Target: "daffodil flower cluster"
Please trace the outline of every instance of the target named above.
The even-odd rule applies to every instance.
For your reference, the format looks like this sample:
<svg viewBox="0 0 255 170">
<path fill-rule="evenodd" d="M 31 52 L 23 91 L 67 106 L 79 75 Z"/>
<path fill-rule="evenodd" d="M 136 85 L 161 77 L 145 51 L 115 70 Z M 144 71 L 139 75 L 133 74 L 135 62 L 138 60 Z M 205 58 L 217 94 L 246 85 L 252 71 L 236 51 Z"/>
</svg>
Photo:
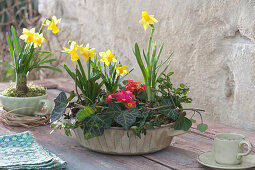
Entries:
<svg viewBox="0 0 255 170">
<path fill-rule="evenodd" d="M 30 42 L 34 43 L 34 48 L 41 47 L 41 43 L 45 41 L 45 38 L 43 37 L 43 33 L 35 33 L 35 28 L 33 28 L 29 30 L 25 28 L 23 28 L 23 32 L 21 33 L 23 33 L 20 37 L 20 39 L 24 40 L 27 43 L 32 43 Z"/>
<path fill-rule="evenodd" d="M 41 33 L 42 29 L 37 33 L 35 32 L 35 28 L 33 28 L 29 30 L 27 28 L 23 28 L 23 33 L 20 37 L 20 39 L 24 40 L 27 43 L 31 43 L 31 41 L 34 45 L 34 48 L 41 47 L 41 43 L 45 41 L 45 38 L 43 37 L 43 33 Z M 56 25 L 60 23 L 61 19 L 57 19 L 56 16 L 53 16 L 51 20 L 51 21 L 48 19 L 45 20 L 46 24 L 43 24 L 43 26 L 47 26 L 48 28 L 48 30 L 53 30 L 53 33 L 57 33 L 59 32 L 59 28 Z"/>
<path fill-rule="evenodd" d="M 44 64 L 56 61 L 56 59 L 48 59 L 52 52 L 44 51 L 39 51 L 34 48 L 40 47 L 45 40 L 43 36 L 42 29 L 43 31 L 44 26 L 48 26 L 48 30 L 53 30 L 53 34 L 54 33 L 60 32 L 56 25 L 60 23 L 61 19 L 57 19 L 54 15 L 51 19 L 45 19 L 39 31 L 40 32 L 35 32 L 35 28 L 28 29 L 24 28 L 21 36 L 18 36 L 15 28 L 11 25 L 11 33 L 12 39 L 7 32 L 7 40 L 9 47 L 10 53 L 11 55 L 12 65 L 8 63 L 4 62 L 0 62 L 2 64 L 9 66 L 13 68 L 16 74 L 16 91 L 21 92 L 24 94 L 28 93 L 27 78 L 28 74 L 35 68 L 45 68 L 61 72 L 61 70 L 55 67 L 43 65 Z M 25 41 L 21 45 L 19 38 Z"/>
<path fill-rule="evenodd" d="M 76 61 L 81 58 L 80 57 L 81 55 L 84 59 L 85 63 L 87 63 L 88 59 L 92 57 L 95 57 L 96 56 L 95 52 L 95 48 L 90 49 L 90 44 L 87 44 L 84 48 L 83 44 L 79 45 L 74 41 L 72 41 L 69 49 L 67 48 L 63 48 L 65 49 L 61 52 L 69 53 L 71 55 L 71 59 L 72 61 Z M 80 51 L 80 54 L 77 53 L 79 53 L 78 50 Z"/>
</svg>

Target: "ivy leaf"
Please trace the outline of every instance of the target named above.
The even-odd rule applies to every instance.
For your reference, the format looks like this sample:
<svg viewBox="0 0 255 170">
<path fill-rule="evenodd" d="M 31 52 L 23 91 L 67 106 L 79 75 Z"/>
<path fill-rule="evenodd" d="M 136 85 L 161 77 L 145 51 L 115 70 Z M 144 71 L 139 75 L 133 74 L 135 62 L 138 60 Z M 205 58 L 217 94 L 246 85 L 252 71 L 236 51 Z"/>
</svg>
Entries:
<svg viewBox="0 0 255 170">
<path fill-rule="evenodd" d="M 195 120 L 191 118 L 190 117 L 190 121 L 193 123 L 196 123 L 196 120 Z"/>
<path fill-rule="evenodd" d="M 84 137 L 87 139 L 97 136 L 101 136 L 103 134 L 104 130 L 110 128 L 112 123 L 113 117 L 112 115 L 106 114 L 92 114 L 91 116 L 87 116 L 83 121 L 85 125 L 84 130 Z"/>
<path fill-rule="evenodd" d="M 83 110 L 81 110 L 77 113 L 76 117 L 78 120 L 78 122 L 80 122 L 88 116 L 89 116 L 95 112 L 92 107 L 85 106 Z"/>
<path fill-rule="evenodd" d="M 68 103 L 66 94 L 64 93 L 66 92 L 61 92 L 54 101 L 55 105 L 55 106 L 50 116 L 50 123 L 53 123 L 59 120 L 63 115 L 65 111 L 66 107 Z"/>
<path fill-rule="evenodd" d="M 186 115 L 186 114 L 184 111 L 183 113 L 179 115 L 178 119 L 176 120 L 174 129 L 179 130 L 183 130 L 188 131 L 192 125 L 192 124 L 191 120 L 185 117 Z"/>
<path fill-rule="evenodd" d="M 84 135 L 85 139 L 89 139 L 97 136 L 102 136 L 104 132 L 104 128 L 102 127 L 94 126 L 89 127 L 88 129 L 84 129 Z"/>
<path fill-rule="evenodd" d="M 202 124 L 197 125 L 197 129 L 201 132 L 205 132 L 208 128 L 208 125 L 206 124 L 200 123 Z"/>
<path fill-rule="evenodd" d="M 169 72 L 167 75 L 168 77 L 174 74 L 174 72 Z"/>
<path fill-rule="evenodd" d="M 148 116 L 150 111 L 145 107 L 142 107 L 141 112 L 141 116 L 143 117 L 140 117 L 144 119 L 140 120 L 140 127 L 144 125 L 146 120 Z"/>
<path fill-rule="evenodd" d="M 115 115 L 114 120 L 119 124 L 125 129 L 126 129 L 126 130 L 130 128 L 130 126 L 134 124 L 136 120 L 136 117 L 140 117 L 141 116 L 141 112 L 138 109 L 134 108 L 130 108 L 132 109 L 128 109 L 120 112 Z"/>
<path fill-rule="evenodd" d="M 107 109 L 106 114 L 111 114 L 115 115 L 121 112 L 122 111 L 120 106 L 119 105 L 115 103 L 111 103 L 110 105 L 109 103 L 109 108 Z"/>
<path fill-rule="evenodd" d="M 164 98 L 160 103 L 161 106 L 167 106 L 172 107 L 173 105 L 172 100 L 169 98 Z"/>
<path fill-rule="evenodd" d="M 178 116 L 178 112 L 174 109 L 172 109 L 173 104 L 171 99 L 169 98 L 164 98 L 160 104 L 162 106 L 170 106 L 168 107 L 163 107 L 159 109 L 159 112 L 163 114 L 168 117 L 174 121 L 177 120 Z"/>
<path fill-rule="evenodd" d="M 69 97 L 68 98 L 68 102 L 70 102 L 75 96 L 75 95 L 74 91 L 71 91 Z"/>
</svg>

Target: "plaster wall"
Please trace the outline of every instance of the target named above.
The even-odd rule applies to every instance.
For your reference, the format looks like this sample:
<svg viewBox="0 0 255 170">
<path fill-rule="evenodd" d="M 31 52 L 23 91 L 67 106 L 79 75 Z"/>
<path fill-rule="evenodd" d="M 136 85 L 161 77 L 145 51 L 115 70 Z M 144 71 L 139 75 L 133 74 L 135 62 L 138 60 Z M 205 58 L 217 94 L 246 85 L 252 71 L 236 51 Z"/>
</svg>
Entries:
<svg viewBox="0 0 255 170">
<path fill-rule="evenodd" d="M 156 29 L 154 38 L 159 46 L 162 42 L 166 43 L 161 57 L 165 58 L 172 52 L 174 52 L 168 71 L 173 71 L 172 81 L 176 84 L 184 82 L 190 89 L 190 95 L 193 99 L 193 107 L 201 108 L 206 110 L 206 117 L 239 127 L 250 129 L 255 129 L 255 45 L 255 1 L 251 0 L 140 0 L 67 0 L 39 0 L 39 10 L 42 16 L 49 17 L 55 15 L 62 18 L 62 22 L 60 26 L 61 31 L 59 35 L 53 36 L 47 33 L 46 38 L 51 41 L 47 45 L 54 53 L 55 57 L 59 60 L 59 64 L 65 63 L 73 68 L 75 63 L 70 61 L 70 56 L 60 52 L 63 46 L 67 46 L 67 40 L 74 40 L 80 43 L 90 43 L 91 47 L 96 48 L 96 52 L 105 51 L 111 49 L 122 63 L 135 70 L 130 76 L 136 80 L 142 81 L 142 75 L 131 49 L 137 41 L 140 47 L 146 48 L 150 30 L 145 32 L 142 25 L 138 22 L 141 17 L 141 12 L 145 10 L 154 15 L 157 20 L 160 22 L 154 25 Z M 58 76 L 51 73 L 45 73 L 45 76 Z"/>
</svg>

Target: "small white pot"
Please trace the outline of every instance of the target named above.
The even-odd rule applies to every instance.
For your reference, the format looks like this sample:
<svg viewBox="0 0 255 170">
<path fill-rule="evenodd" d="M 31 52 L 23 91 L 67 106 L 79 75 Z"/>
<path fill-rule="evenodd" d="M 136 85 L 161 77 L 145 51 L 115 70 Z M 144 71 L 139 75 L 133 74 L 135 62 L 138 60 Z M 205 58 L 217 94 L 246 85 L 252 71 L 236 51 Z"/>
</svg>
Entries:
<svg viewBox="0 0 255 170">
<path fill-rule="evenodd" d="M 102 136 L 98 136 L 87 140 L 84 137 L 83 129 L 79 128 L 74 129 L 76 136 L 81 145 L 91 150 L 98 152 L 110 154 L 125 155 L 139 155 L 143 154 L 152 153 L 163 149 L 169 146 L 174 136 L 180 135 L 186 133 L 186 131 L 180 130 L 174 130 L 174 123 L 160 127 L 153 129 L 146 129 L 146 135 L 141 135 L 141 138 L 134 135 L 132 130 L 125 130 L 122 128 L 114 127 L 105 130 Z"/>
<path fill-rule="evenodd" d="M 52 109 L 52 106 L 51 101 L 47 100 L 48 94 L 45 94 L 47 95 L 32 97 L 11 97 L 0 95 L 0 101 L 6 111 L 10 111 L 13 113 L 25 115 L 45 115 L 49 114 Z M 47 111 L 44 113 L 41 112 L 42 108 L 45 104 L 47 107 Z"/>
</svg>

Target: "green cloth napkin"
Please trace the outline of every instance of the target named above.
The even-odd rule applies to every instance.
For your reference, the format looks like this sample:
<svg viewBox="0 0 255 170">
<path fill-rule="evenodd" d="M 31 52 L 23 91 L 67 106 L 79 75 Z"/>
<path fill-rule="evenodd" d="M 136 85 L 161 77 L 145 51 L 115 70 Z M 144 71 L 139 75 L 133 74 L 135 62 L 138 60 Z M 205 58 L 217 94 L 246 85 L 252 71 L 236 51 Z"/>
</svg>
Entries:
<svg viewBox="0 0 255 170">
<path fill-rule="evenodd" d="M 54 154 L 44 148 L 36 142 L 34 138 L 29 131 L 21 133 L 20 133 L 4 136 L 0 136 L 0 168 L 3 169 L 65 169 L 66 165 L 66 162 L 61 159 Z"/>
</svg>

